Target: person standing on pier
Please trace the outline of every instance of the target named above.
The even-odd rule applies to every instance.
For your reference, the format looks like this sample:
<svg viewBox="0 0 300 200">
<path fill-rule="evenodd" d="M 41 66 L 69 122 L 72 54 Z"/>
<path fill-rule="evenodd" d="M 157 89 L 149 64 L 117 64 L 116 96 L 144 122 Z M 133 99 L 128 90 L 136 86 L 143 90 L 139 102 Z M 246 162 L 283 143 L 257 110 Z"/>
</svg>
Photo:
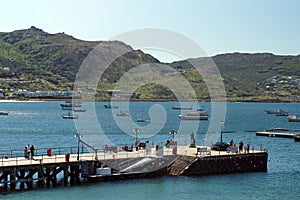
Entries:
<svg viewBox="0 0 300 200">
<path fill-rule="evenodd" d="M 33 145 L 30 147 L 30 153 L 31 159 L 35 159 L 33 158 L 34 156 L 34 151 L 35 149 Z"/>
<path fill-rule="evenodd" d="M 239 146 L 239 153 L 243 152 L 243 143 L 244 142 L 240 141 Z"/>
<path fill-rule="evenodd" d="M 249 153 L 249 151 L 250 145 L 248 144 L 246 144 L 245 151 L 245 153 Z"/>
<path fill-rule="evenodd" d="M 25 146 L 24 151 L 24 156 L 25 158 L 29 158 L 28 151 L 28 146 Z"/>
</svg>

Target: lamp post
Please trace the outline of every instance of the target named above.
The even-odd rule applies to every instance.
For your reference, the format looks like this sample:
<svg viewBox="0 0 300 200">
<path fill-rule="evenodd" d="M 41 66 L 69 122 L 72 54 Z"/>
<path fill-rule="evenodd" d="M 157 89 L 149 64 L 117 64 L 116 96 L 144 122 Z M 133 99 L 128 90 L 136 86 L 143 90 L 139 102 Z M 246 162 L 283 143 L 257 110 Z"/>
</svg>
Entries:
<svg viewBox="0 0 300 200">
<path fill-rule="evenodd" d="M 224 122 L 222 121 L 220 121 L 220 125 L 221 129 L 220 127 L 221 137 L 221 144 L 223 142 L 222 137 L 222 129 L 224 125 Z"/>
<path fill-rule="evenodd" d="M 135 132 L 136 136 L 136 140 L 138 140 L 138 136 L 137 135 L 140 131 L 140 129 L 139 128 L 135 128 L 134 127 L 133 132 Z"/>
<path fill-rule="evenodd" d="M 169 133 L 170 134 L 174 135 L 173 136 L 173 141 L 175 137 L 175 136 L 177 133 L 177 131 L 175 130 L 170 130 Z"/>
<path fill-rule="evenodd" d="M 138 135 L 137 135 L 139 131 L 140 133 L 140 129 L 139 128 L 135 128 L 134 127 L 133 132 L 135 132 L 136 136 L 135 147 L 136 147 L 136 151 L 138 151 L 139 144 L 138 139 Z"/>
<path fill-rule="evenodd" d="M 79 156 L 80 152 L 79 148 L 82 135 L 81 133 L 76 133 L 75 136 L 75 138 L 78 138 L 78 142 L 77 153 L 77 161 L 79 161 Z"/>
</svg>

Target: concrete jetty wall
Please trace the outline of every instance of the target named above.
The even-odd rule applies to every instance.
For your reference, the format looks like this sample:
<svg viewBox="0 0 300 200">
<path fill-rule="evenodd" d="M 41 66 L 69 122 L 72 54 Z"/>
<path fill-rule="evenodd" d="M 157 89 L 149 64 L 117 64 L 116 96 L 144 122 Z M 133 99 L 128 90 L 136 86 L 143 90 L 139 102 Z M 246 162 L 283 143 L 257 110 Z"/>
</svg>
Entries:
<svg viewBox="0 0 300 200">
<path fill-rule="evenodd" d="M 267 170 L 268 155 L 267 152 L 262 152 L 260 153 L 242 154 L 226 155 L 218 156 L 200 157 L 194 160 L 194 161 L 188 168 L 183 171 L 181 175 L 192 176 L 200 176 L 220 174 L 242 173 L 249 172 L 266 172 Z"/>
</svg>

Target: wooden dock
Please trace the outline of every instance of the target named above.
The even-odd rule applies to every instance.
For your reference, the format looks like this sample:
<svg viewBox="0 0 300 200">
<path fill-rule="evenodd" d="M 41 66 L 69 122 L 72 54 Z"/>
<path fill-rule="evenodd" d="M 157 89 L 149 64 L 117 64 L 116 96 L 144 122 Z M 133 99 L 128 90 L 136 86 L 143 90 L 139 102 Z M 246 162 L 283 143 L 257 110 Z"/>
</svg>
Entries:
<svg viewBox="0 0 300 200">
<path fill-rule="evenodd" d="M 296 136 L 294 135 L 298 135 L 296 133 L 284 132 L 273 132 L 263 131 L 261 132 L 256 132 L 256 136 L 260 136 L 273 137 L 289 138 L 293 138 Z"/>
</svg>

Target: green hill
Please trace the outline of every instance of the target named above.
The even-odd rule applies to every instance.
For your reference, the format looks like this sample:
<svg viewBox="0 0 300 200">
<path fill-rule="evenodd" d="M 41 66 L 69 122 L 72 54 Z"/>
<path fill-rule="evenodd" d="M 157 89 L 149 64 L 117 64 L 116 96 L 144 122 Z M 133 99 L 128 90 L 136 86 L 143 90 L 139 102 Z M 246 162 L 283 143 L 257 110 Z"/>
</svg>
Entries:
<svg viewBox="0 0 300 200">
<path fill-rule="evenodd" d="M 83 61 L 94 48 L 103 41 L 99 42 L 92 42 L 79 40 L 63 33 L 53 34 L 46 33 L 42 30 L 34 27 L 28 29 L 15 31 L 7 33 L 0 33 L 0 77 L 1 83 L 0 87 L 5 88 L 19 88 L 33 91 L 40 90 L 71 90 L 78 70 Z M 145 54 L 138 50 L 132 50 L 132 51 L 116 60 L 108 70 L 107 75 L 103 76 L 110 82 L 113 82 L 120 77 L 123 72 L 137 65 L 150 62 L 159 62 L 150 55 Z M 107 47 L 115 52 L 118 45 L 128 46 L 123 43 L 118 41 L 109 41 Z M 8 78 L 9 80 L 5 82 Z"/>
<path fill-rule="evenodd" d="M 291 97 L 298 96 L 300 95 L 300 55 L 296 56 L 280 56 L 267 53 L 257 53 L 253 54 L 243 53 L 229 53 L 227 54 L 217 55 L 212 58 L 219 70 L 224 80 L 227 95 L 230 99 L 245 100 L 287 100 Z M 181 71 L 187 71 L 193 69 L 190 63 L 201 63 L 203 66 L 203 61 L 207 58 L 199 58 L 195 59 L 191 59 L 172 63 L 171 65 Z M 190 80 L 189 76 L 186 77 Z"/>
<path fill-rule="evenodd" d="M 124 73 L 137 66 L 148 63 L 160 63 L 157 59 L 139 50 L 133 50 L 127 45 L 119 41 L 82 41 L 64 33 L 50 34 L 42 30 L 35 27 L 30 27 L 32 28 L 5 33 L 0 31 L 0 88 L 5 95 L 12 95 L 14 91 L 21 89 L 31 91 L 44 90 L 65 91 L 72 90 L 77 71 L 84 60 L 91 51 L 100 43 L 105 43 L 107 48 L 112 52 L 117 51 L 121 45 L 132 50 L 128 53 L 116 59 L 106 71 L 99 82 L 97 94 L 99 100 L 104 100 L 110 98 L 104 94 L 110 89 L 114 89 L 115 84 Z M 246 53 L 231 53 L 227 54 L 217 55 L 212 58 L 216 64 L 224 80 L 227 95 L 230 100 L 241 100 L 246 101 L 267 100 L 274 101 L 295 99 L 295 97 L 300 95 L 300 56 L 280 56 L 267 53 L 248 54 Z M 209 94 L 204 80 L 198 72 L 188 63 L 203 64 L 207 58 L 196 58 L 168 64 L 182 74 L 190 83 L 196 92 L 199 100 L 209 100 Z M 153 99 L 174 100 L 175 97 L 173 93 L 165 87 L 160 86 L 156 84 L 148 84 L 137 89 L 135 98 L 142 99 Z M 147 77 L 147 74 L 142 74 L 141 77 Z M 173 81 L 167 77 L 167 81 Z"/>
</svg>

